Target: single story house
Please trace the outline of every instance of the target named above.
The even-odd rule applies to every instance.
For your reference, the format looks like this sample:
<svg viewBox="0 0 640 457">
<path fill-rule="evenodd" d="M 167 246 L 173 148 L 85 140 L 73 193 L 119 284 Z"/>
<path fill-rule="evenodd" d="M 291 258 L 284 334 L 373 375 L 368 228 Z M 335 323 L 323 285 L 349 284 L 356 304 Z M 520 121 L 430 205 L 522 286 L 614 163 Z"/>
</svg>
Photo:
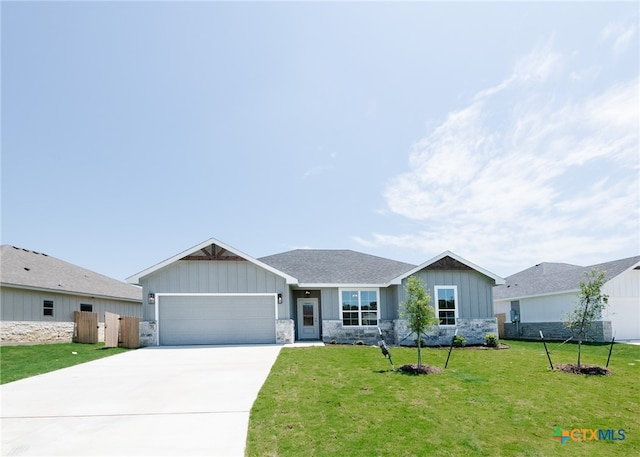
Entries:
<svg viewBox="0 0 640 457">
<path fill-rule="evenodd" d="M 609 296 L 608 305 L 604 311 L 601 319 L 594 328 L 590 337 L 595 341 L 610 341 L 613 335 L 618 340 L 640 340 L 640 255 L 619 260 L 584 267 L 565 263 L 541 263 L 506 278 L 506 284 L 494 287 L 494 313 L 505 315 L 504 333 L 500 337 L 529 339 L 538 337 L 541 329 L 546 338 L 563 340 L 572 336 L 563 324 L 567 314 L 577 306 L 580 289 L 579 284 L 586 281 L 585 274 L 595 269 L 606 271 L 605 282 L 601 291 Z"/>
<path fill-rule="evenodd" d="M 42 253 L 9 245 L 1 245 L 0 250 L 0 314 L 1 342 L 9 343 L 71 341 L 74 333 L 74 311 L 89 311 L 98 313 L 99 319 L 103 319 L 105 311 L 127 316 L 142 317 L 142 296 L 140 288 L 91 271 Z"/>
<path fill-rule="evenodd" d="M 493 286 L 504 283 L 503 279 L 449 251 L 443 253 L 418 266 L 349 250 L 325 250 L 299 249 L 256 259 L 218 240 L 210 239 L 126 279 L 131 283 L 142 286 L 144 302 L 141 344 L 156 345 L 289 343 L 298 340 L 319 340 L 327 342 L 352 343 L 361 340 L 368 344 L 377 342 L 379 328 L 388 343 L 414 344 L 415 336 L 411 336 L 401 315 L 401 306 L 405 298 L 405 282 L 413 274 L 422 279 L 432 297 L 441 324 L 427 339 L 428 345 L 448 344 L 456 329 L 471 343 L 482 343 L 485 333 L 497 333 L 496 319 L 493 315 Z"/>
</svg>

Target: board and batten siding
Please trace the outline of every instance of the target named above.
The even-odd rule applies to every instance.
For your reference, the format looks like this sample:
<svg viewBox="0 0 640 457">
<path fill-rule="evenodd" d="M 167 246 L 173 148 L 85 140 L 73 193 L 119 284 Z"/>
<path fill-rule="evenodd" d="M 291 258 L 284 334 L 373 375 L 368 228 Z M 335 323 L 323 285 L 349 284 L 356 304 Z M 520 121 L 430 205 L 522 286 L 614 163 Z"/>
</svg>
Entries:
<svg viewBox="0 0 640 457">
<path fill-rule="evenodd" d="M 80 304 L 89 304 L 93 306 L 93 312 L 98 313 L 98 318 L 102 323 L 106 312 L 135 317 L 142 317 L 143 308 L 141 303 L 79 295 L 14 288 L 2 286 L 0 296 L 1 305 L 0 310 L 0 321 L 17 321 L 74 322 L 73 311 L 80 311 Z M 43 316 L 43 303 L 46 299 L 54 302 L 53 316 Z"/>
<path fill-rule="evenodd" d="M 432 299 L 431 305 L 435 307 L 435 286 L 457 286 L 458 300 L 459 304 L 458 313 L 459 318 L 475 319 L 492 318 L 493 314 L 492 288 L 494 284 L 493 280 L 474 270 L 422 270 L 414 274 L 424 283 Z M 403 302 L 406 301 L 406 279 L 404 279 L 402 286 L 397 289 L 399 311 L 401 311 Z"/>
<path fill-rule="evenodd" d="M 283 294 L 283 302 L 278 307 L 278 319 L 290 319 L 289 294 L 289 288 L 285 279 L 248 261 L 190 261 L 178 261 L 141 279 L 140 282 L 143 287 L 143 296 L 145 300 L 149 292 L 160 293 L 277 293 Z M 155 306 L 145 305 L 143 320 L 155 320 Z"/>
</svg>

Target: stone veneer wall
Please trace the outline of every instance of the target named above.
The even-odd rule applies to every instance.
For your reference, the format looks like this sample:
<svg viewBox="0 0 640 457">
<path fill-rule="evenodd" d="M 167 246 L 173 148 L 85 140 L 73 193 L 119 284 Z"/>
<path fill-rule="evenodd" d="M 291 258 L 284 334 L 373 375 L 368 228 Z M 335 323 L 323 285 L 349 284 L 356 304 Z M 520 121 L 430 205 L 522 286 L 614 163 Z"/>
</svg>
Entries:
<svg viewBox="0 0 640 457">
<path fill-rule="evenodd" d="M 438 327 L 433 331 L 423 336 L 423 340 L 427 346 L 446 346 L 450 344 L 454 336 L 457 328 L 457 335 L 465 338 L 467 345 L 471 345 L 484 344 L 484 336 L 489 333 L 498 335 L 497 318 L 475 319 L 468 319 L 458 318 L 455 327 Z M 410 346 L 416 345 L 416 336 L 410 334 L 407 321 L 403 319 L 394 320 L 394 328 L 396 344 Z"/>
<path fill-rule="evenodd" d="M 294 321 L 291 319 L 277 319 L 276 322 L 276 344 L 285 344 L 294 343 Z"/>
<path fill-rule="evenodd" d="M 393 321 L 380 321 L 377 327 L 344 327 L 341 320 L 324 320 L 322 323 L 322 334 L 323 342 L 330 343 L 334 342 L 338 344 L 354 344 L 361 340 L 364 344 L 371 345 L 376 345 L 379 339 L 379 335 L 378 328 L 379 326 L 383 334 L 383 338 L 392 345 L 394 336 L 393 329 L 394 325 Z"/>
<path fill-rule="evenodd" d="M 438 346 L 449 345 L 457 327 L 458 335 L 463 336 L 469 344 L 484 344 L 484 338 L 486 334 L 491 333 L 498 335 L 497 321 L 495 317 L 485 319 L 458 319 L 456 327 L 441 327 L 422 338 L 428 346 Z M 374 327 L 360 327 L 352 328 L 343 326 L 341 321 L 331 320 L 322 322 L 323 328 L 323 342 L 328 343 L 335 342 L 339 344 L 353 344 L 358 341 L 362 341 L 366 344 L 376 344 L 379 338 L 378 329 Z M 387 343 L 391 344 L 412 346 L 416 345 L 416 337 L 411 335 L 406 320 L 401 319 L 390 321 L 380 321 L 379 326 Z"/>
<path fill-rule="evenodd" d="M 572 332 L 565 328 L 562 322 L 533 322 L 529 323 L 504 323 L 504 333 L 499 337 L 509 339 L 532 339 L 539 340 L 540 336 L 539 332 L 542 331 L 545 339 L 552 340 L 566 340 L 573 336 Z M 612 340 L 612 326 L 611 321 L 597 321 L 589 333 L 588 341 L 604 342 Z"/>
<path fill-rule="evenodd" d="M 43 343 L 72 342 L 74 334 L 74 322 L 68 322 L 23 321 L 2 321 L 0 324 L 0 342 L 5 343 Z M 99 321 L 98 337 L 98 341 L 104 342 L 104 323 Z"/>
</svg>

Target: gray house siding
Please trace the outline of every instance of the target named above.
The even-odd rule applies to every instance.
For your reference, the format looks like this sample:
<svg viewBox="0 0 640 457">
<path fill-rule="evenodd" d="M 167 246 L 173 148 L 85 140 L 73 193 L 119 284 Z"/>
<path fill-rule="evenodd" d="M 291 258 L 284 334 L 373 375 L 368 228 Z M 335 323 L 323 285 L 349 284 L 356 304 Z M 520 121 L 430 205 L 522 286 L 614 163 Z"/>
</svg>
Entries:
<svg viewBox="0 0 640 457">
<path fill-rule="evenodd" d="M 135 317 L 142 317 L 142 305 L 138 303 L 86 296 L 13 288 L 2 286 L 1 293 L 0 321 L 34 321 L 57 322 L 74 322 L 73 311 L 80 311 L 80 304 L 89 304 L 93 306 L 93 312 L 97 313 L 102 322 L 105 311 Z M 45 300 L 53 301 L 53 316 L 43 316 L 43 304 Z"/>
<path fill-rule="evenodd" d="M 432 305 L 434 305 L 434 286 L 457 286 L 459 306 L 458 314 L 459 318 L 478 319 L 493 318 L 493 308 L 492 293 L 493 281 L 489 278 L 474 270 L 421 270 L 414 275 L 423 281 L 432 298 Z M 402 287 L 397 288 L 399 305 L 406 300 L 406 278 Z"/>
<path fill-rule="evenodd" d="M 283 294 L 282 303 L 278 305 L 278 319 L 288 319 L 292 316 L 291 312 L 289 288 L 285 279 L 246 261 L 178 261 L 139 280 L 143 288 L 143 300 L 147 303 L 148 293 L 279 293 Z M 146 304 L 144 311 L 144 320 L 150 321 L 155 320 L 155 306 Z"/>
<path fill-rule="evenodd" d="M 71 342 L 74 334 L 74 311 L 80 311 L 80 304 L 92 305 L 92 311 L 97 313 L 100 324 L 99 337 L 102 342 L 104 338 L 104 312 L 110 312 L 127 316 L 142 317 L 143 307 L 140 303 L 88 296 L 15 288 L 3 286 L 0 290 L 0 312 L 1 342 L 9 343 Z M 53 316 L 45 316 L 43 312 L 44 300 L 53 301 Z"/>
</svg>

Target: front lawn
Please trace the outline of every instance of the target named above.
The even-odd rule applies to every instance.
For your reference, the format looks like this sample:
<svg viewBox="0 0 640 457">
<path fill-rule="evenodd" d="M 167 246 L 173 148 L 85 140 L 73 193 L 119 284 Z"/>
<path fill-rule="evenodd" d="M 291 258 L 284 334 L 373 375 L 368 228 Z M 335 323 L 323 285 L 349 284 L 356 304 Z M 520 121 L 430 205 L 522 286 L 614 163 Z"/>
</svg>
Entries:
<svg viewBox="0 0 640 457">
<path fill-rule="evenodd" d="M 454 349 L 447 369 L 441 374 L 415 376 L 390 371 L 390 366 L 377 347 L 333 346 L 283 349 L 251 410 L 246 455 L 251 456 L 427 456 L 551 456 L 621 456 L 640 455 L 640 347 L 616 343 L 609 367 L 613 376 L 586 376 L 550 371 L 542 343 L 507 341 L 511 349 L 497 350 Z M 549 343 L 553 363 L 576 363 L 576 345 Z M 605 365 L 608 351 L 607 345 L 585 345 L 583 349 L 583 363 Z M 417 361 L 416 348 L 394 348 L 390 350 L 396 367 Z M 567 440 L 563 445 L 552 437 L 557 427 L 563 430 L 586 429 L 584 441 Z M 425 349 L 422 362 L 443 368 L 447 355 L 447 349 Z M 618 440 L 593 440 L 592 430 L 601 429 Z M 619 429 L 623 429 L 625 440 L 620 440 Z"/>
<path fill-rule="evenodd" d="M 104 343 L 90 344 L 68 343 L 28 345 L 20 346 L 0 346 L 0 384 L 6 383 L 48 372 L 116 354 L 129 350 L 124 348 L 104 348 Z"/>
</svg>

